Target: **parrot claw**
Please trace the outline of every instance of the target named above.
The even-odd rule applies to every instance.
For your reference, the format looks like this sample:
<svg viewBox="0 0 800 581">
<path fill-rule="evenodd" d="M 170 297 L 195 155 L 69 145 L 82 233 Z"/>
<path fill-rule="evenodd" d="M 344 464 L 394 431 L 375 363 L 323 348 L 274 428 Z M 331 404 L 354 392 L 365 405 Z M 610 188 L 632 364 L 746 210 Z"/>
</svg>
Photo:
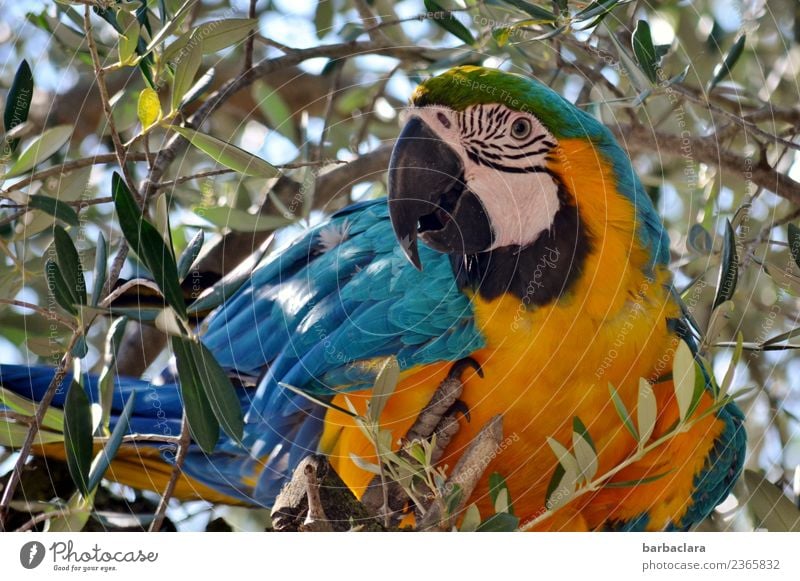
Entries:
<svg viewBox="0 0 800 581">
<path fill-rule="evenodd" d="M 452 439 L 459 431 L 459 421 L 456 415 L 461 414 L 468 422 L 471 420 L 469 407 L 460 398 L 464 385 L 461 377 L 467 369 L 471 368 L 482 378 L 483 374 L 479 363 L 471 357 L 466 357 L 455 362 L 439 385 L 428 404 L 421 410 L 416 420 L 404 437 L 407 442 L 418 440 L 429 440 L 436 435 L 436 445 L 431 456 L 432 464 L 438 463 Z M 390 483 L 387 493 L 390 506 L 384 506 L 384 494 L 380 477 L 376 476 L 370 484 L 361 499 L 362 503 L 374 514 L 385 516 L 390 513 L 392 522 L 397 522 L 408 509 L 409 498 L 398 483 Z"/>
<path fill-rule="evenodd" d="M 465 418 L 467 422 L 471 422 L 471 418 L 469 408 L 464 401 L 460 399 L 456 399 L 444 415 L 454 417 L 459 413 Z"/>
<path fill-rule="evenodd" d="M 460 380 L 463 373 L 467 368 L 472 368 L 477 373 L 479 377 L 483 378 L 484 374 L 480 363 L 471 357 L 465 357 L 455 362 L 451 367 L 447 377 L 449 379 L 456 379 Z"/>
</svg>

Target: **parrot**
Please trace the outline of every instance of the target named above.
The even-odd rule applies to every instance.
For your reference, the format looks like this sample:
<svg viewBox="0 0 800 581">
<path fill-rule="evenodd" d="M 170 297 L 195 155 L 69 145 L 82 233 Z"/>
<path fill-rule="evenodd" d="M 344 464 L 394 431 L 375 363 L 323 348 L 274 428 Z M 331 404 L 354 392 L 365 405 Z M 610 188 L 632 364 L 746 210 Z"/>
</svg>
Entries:
<svg viewBox="0 0 800 581">
<path fill-rule="evenodd" d="M 697 351 L 688 316 L 672 284 L 668 234 L 629 157 L 604 123 L 530 76 L 472 65 L 456 67 L 421 82 L 411 96 L 388 166 L 388 196 L 352 204 L 305 231 L 285 247 L 265 257 L 240 288 L 203 321 L 199 338 L 226 371 L 256 380 L 236 388 L 245 418 L 241 442 L 222 435 L 212 455 L 190 446 L 174 494 L 179 498 L 269 508 L 304 456 L 322 453 L 357 498 L 367 495 L 376 478 L 356 460 L 379 463 L 374 446 L 351 412 L 366 413 L 378 373 L 391 359 L 398 366 L 398 381 L 379 418 L 397 446 L 434 401 L 443 382 L 458 382 L 458 396 L 441 416 L 457 428 L 439 436 L 440 465 L 451 470 L 491 418 L 501 416 L 503 437 L 468 499 L 485 515 L 494 512 L 488 474 L 502 475 L 520 523 L 532 522 L 548 510 L 552 479 L 561 466 L 551 442 L 570 450 L 576 417 L 591 437 L 598 475 L 623 466 L 600 485 L 552 511 L 535 530 L 687 530 L 704 519 L 727 497 L 742 470 L 746 445 L 743 414 L 734 402 L 714 408 L 710 382 L 699 397 L 692 426 L 630 463 L 639 446 L 614 407 L 619 402 L 636 418 L 641 381 L 650 383 L 658 412 L 649 440 L 654 441 L 675 426 L 681 412 L 670 373 L 681 340 Z M 129 395 L 137 391 L 130 432 L 178 435 L 183 408 L 177 381 L 156 385 L 141 379 L 116 376 L 113 410 L 116 419 Z M 173 458 L 156 446 L 124 444 L 106 477 L 138 488 L 160 490 L 172 472 Z M 37 402 L 53 377 L 52 368 L 2 364 L 0 385 Z M 87 375 L 83 384 L 94 402 L 99 398 L 97 377 Z M 36 453 L 57 455 L 63 444 L 42 444 Z M 63 406 L 64 394 L 57 394 L 52 406 Z"/>
</svg>

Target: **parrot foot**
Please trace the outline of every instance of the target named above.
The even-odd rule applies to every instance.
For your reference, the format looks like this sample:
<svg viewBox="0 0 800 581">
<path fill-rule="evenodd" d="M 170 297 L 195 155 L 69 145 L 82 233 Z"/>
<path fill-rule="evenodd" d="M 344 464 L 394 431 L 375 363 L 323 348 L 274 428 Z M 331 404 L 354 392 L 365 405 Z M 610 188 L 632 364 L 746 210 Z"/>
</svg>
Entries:
<svg viewBox="0 0 800 581">
<path fill-rule="evenodd" d="M 429 440 L 436 435 L 435 447 L 431 456 L 432 464 L 438 463 L 452 439 L 459 431 L 458 413 L 470 422 L 470 414 L 468 406 L 460 399 L 463 389 L 462 376 L 470 367 L 482 378 L 483 374 L 479 363 L 471 357 L 466 357 L 454 363 L 428 403 L 421 411 L 414 423 L 405 436 L 405 440 L 409 442 L 416 440 Z M 396 524 L 407 510 L 409 498 L 399 483 L 395 482 L 388 483 L 388 507 L 384 506 L 384 496 L 380 478 L 375 477 L 362 497 L 362 503 L 376 514 L 391 515 L 391 520 Z"/>
</svg>

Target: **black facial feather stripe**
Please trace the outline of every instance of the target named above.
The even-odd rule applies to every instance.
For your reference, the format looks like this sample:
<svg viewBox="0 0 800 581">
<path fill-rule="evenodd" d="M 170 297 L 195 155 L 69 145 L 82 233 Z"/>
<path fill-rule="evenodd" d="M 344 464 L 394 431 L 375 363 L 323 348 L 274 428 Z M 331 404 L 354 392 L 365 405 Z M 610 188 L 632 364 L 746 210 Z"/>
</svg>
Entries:
<svg viewBox="0 0 800 581">
<path fill-rule="evenodd" d="M 479 164 L 508 173 L 547 173 L 548 171 L 546 167 L 541 165 L 525 166 L 509 166 L 494 162 L 487 159 L 470 148 L 471 149 L 467 149 L 467 154 L 472 161 Z"/>
<path fill-rule="evenodd" d="M 473 107 L 459 115 L 459 127 L 470 159 L 479 164 L 510 173 L 534 173 L 543 171 L 537 160 L 528 167 L 521 167 L 513 163 L 549 153 L 556 145 L 548 139 L 548 135 L 544 132 L 534 135 L 523 142 L 509 142 L 509 122 L 514 116 L 514 112 L 501 105 Z"/>
<path fill-rule="evenodd" d="M 531 152 L 527 152 L 516 154 L 505 154 L 501 156 L 502 159 L 513 160 L 524 159 L 529 157 L 543 154 L 548 152 L 553 148 L 549 147 L 545 147 Z"/>
</svg>

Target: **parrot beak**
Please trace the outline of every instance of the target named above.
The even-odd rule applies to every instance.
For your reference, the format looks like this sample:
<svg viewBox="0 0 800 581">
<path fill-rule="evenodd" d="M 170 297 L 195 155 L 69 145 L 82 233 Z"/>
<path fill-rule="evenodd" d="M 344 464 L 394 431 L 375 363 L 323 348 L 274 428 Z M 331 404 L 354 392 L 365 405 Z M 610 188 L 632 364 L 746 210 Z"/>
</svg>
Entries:
<svg viewBox="0 0 800 581">
<path fill-rule="evenodd" d="M 492 244 L 493 236 L 489 219 L 478 197 L 468 190 L 464 180 L 464 167 L 459 155 L 418 117 L 412 117 L 406 124 L 397 140 L 390 160 L 388 180 L 388 203 L 390 216 L 395 235 L 405 255 L 418 270 L 422 270 L 418 246 L 418 235 L 429 246 L 443 253 L 464 254 L 487 250 Z"/>
</svg>

